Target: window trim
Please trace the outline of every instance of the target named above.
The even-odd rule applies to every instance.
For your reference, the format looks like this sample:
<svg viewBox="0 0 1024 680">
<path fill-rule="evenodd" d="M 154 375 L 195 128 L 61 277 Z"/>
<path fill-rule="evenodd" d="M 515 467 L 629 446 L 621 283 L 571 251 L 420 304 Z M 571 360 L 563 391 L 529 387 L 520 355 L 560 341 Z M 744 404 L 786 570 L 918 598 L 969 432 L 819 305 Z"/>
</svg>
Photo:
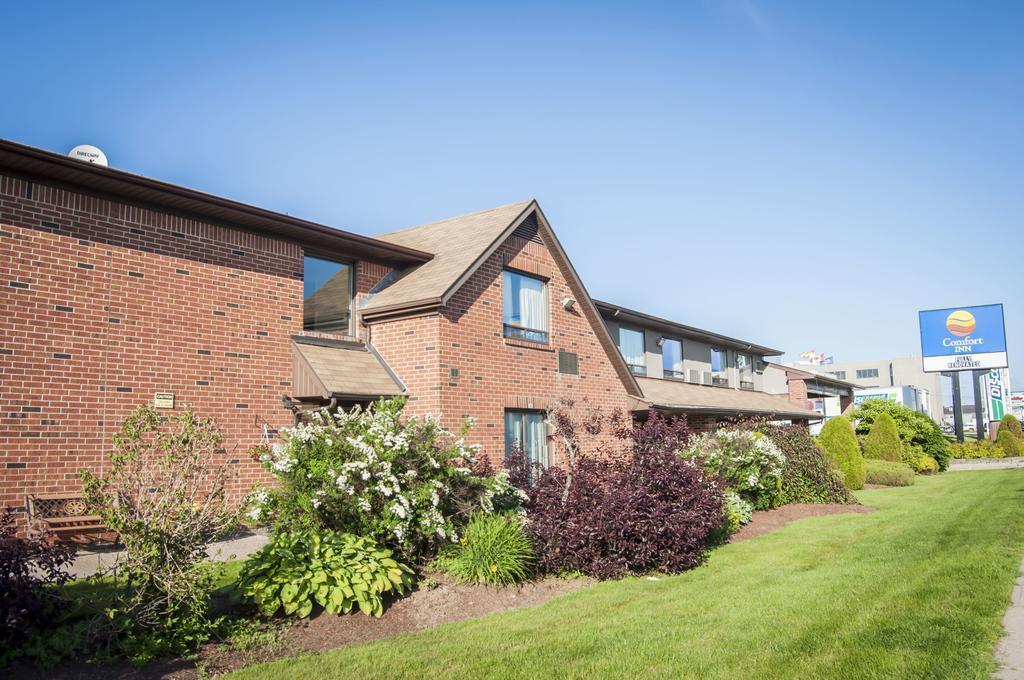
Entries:
<svg viewBox="0 0 1024 680">
<path fill-rule="evenodd" d="M 616 344 L 619 352 L 632 375 L 637 376 L 647 376 L 646 355 L 646 333 L 643 328 L 626 324 L 618 324 L 616 334 Z M 631 364 L 627 361 L 624 353 L 622 349 L 621 335 L 623 330 L 627 330 L 637 332 L 641 335 L 642 345 L 642 352 L 644 356 L 644 365 L 639 365 Z"/>
<path fill-rule="evenodd" d="M 677 380 L 681 380 L 685 381 L 685 368 L 683 363 L 685 359 L 683 339 L 669 336 L 662 336 L 661 354 L 662 358 L 662 369 L 663 377 L 667 379 Z M 680 354 L 679 359 L 681 368 L 677 371 L 673 369 L 669 369 L 665 367 L 665 363 L 664 344 L 671 341 L 679 342 Z"/>
<path fill-rule="evenodd" d="M 549 279 L 533 274 L 527 273 L 511 267 L 503 267 L 502 272 L 502 333 L 504 338 L 541 345 L 550 345 L 551 331 L 551 317 L 549 283 Z M 541 282 L 543 286 L 544 305 L 547 313 L 548 329 L 535 329 L 520 325 L 506 322 L 504 318 L 504 312 L 506 289 L 506 273 L 519 276 Z M 542 339 L 530 337 L 531 333 L 539 335 Z"/>
<path fill-rule="evenodd" d="M 313 259 L 345 266 L 349 268 L 349 317 L 347 326 L 343 332 L 308 329 L 305 326 L 305 293 L 303 297 L 303 331 L 344 335 L 353 338 L 356 334 L 355 328 L 357 283 L 357 274 L 356 270 L 358 261 L 321 253 L 315 250 L 304 250 L 303 255 L 303 282 L 305 286 L 306 268 L 306 259 Z"/>
</svg>

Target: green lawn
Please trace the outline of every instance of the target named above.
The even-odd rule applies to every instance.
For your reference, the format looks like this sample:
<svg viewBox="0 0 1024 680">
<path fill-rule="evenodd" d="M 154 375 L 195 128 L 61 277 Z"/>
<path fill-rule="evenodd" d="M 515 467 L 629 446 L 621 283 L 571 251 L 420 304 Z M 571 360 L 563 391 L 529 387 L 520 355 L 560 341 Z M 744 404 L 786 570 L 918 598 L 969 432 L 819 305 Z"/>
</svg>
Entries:
<svg viewBox="0 0 1024 680">
<path fill-rule="evenodd" d="M 993 653 L 1024 549 L 1024 469 L 951 473 L 918 480 L 915 486 L 859 492 L 858 497 L 879 512 L 804 519 L 770 535 L 714 550 L 706 567 L 654 582 L 639 578 L 604 583 L 536 608 L 507 613 L 328 652 L 250 667 L 232 676 L 239 678 L 601 677 L 630 675 L 714 678 L 987 678 L 994 668 Z"/>
</svg>

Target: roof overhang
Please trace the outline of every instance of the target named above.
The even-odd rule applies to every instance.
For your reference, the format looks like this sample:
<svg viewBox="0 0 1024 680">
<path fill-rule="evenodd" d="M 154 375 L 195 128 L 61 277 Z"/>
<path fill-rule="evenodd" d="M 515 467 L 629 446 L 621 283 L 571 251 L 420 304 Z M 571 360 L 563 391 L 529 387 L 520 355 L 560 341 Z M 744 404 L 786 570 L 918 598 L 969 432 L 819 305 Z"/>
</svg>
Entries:
<svg viewBox="0 0 1024 680">
<path fill-rule="evenodd" d="M 0 139 L 0 168 L 39 181 L 67 185 L 112 198 L 123 199 L 173 212 L 195 216 L 261 233 L 268 233 L 297 242 L 323 254 L 332 254 L 398 266 L 426 262 L 433 254 L 359 235 L 173 184 L 112 168 L 91 164 L 52 152 Z"/>
<path fill-rule="evenodd" d="M 595 300 L 596 305 L 605 319 L 628 323 L 660 331 L 670 336 L 699 340 L 717 346 L 769 356 L 783 355 L 783 351 L 679 323 L 607 302 Z"/>
<path fill-rule="evenodd" d="M 715 407 L 707 407 L 696 405 L 683 405 L 647 403 L 645 408 L 636 410 L 647 410 L 654 409 L 665 412 L 683 414 L 705 414 L 709 415 L 741 417 L 758 416 L 800 420 L 820 420 L 823 416 L 814 412 L 754 409 L 746 409 Z"/>
</svg>

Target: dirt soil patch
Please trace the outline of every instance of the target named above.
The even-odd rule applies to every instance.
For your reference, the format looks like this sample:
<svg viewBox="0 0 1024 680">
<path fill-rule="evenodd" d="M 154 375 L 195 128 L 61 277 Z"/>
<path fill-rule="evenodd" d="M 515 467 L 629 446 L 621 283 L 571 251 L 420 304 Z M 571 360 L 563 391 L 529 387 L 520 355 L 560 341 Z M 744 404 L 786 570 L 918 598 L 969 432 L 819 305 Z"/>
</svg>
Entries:
<svg viewBox="0 0 1024 680">
<path fill-rule="evenodd" d="M 807 517 L 849 513 L 869 513 L 875 511 L 875 508 L 862 505 L 848 504 L 791 504 L 767 511 L 758 511 L 754 513 L 751 521 L 730 538 L 730 542 L 737 542 L 750 539 L 776 530 L 796 520 Z"/>
<path fill-rule="evenodd" d="M 282 657 L 326 650 L 499 612 L 540 605 L 558 596 L 585 588 L 595 582 L 587 578 L 551 578 L 517 587 L 492 587 L 464 585 L 446 581 L 437 575 L 431 575 L 439 581 L 419 588 L 408 596 L 391 604 L 380 619 L 358 614 L 335 616 L 322 613 L 307 620 L 279 626 L 278 640 L 251 645 L 250 649 L 238 649 L 226 643 L 205 644 L 196 660 L 175 659 L 154 662 L 137 669 L 124 662 L 110 665 L 71 664 L 46 671 L 16 665 L 12 670 L 17 678 L 50 678 L 60 680 L 145 680 L 169 678 L 183 680 L 201 677 L 197 667 L 203 668 L 203 676 L 219 674 L 245 666 Z"/>
</svg>

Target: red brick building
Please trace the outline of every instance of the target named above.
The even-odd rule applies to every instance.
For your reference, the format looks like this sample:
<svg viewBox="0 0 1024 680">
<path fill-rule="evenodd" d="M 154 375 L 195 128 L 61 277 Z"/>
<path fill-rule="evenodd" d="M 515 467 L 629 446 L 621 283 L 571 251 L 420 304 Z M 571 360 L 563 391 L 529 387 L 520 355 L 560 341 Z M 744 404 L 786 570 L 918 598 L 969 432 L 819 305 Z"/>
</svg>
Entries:
<svg viewBox="0 0 1024 680">
<path fill-rule="evenodd" d="M 751 346 L 716 334 L 714 342 L 728 344 L 736 363 L 735 396 L 721 390 L 639 370 L 628 326 L 621 321 L 641 314 L 592 301 L 536 201 L 527 201 L 369 238 L 106 167 L 0 140 L 0 449 L 0 503 L 21 508 L 37 494 L 78 493 L 80 469 L 103 470 L 114 432 L 129 411 L 146 402 L 170 410 L 187 406 L 216 419 L 225 437 L 223 456 L 238 469 L 236 494 L 267 478 L 246 453 L 250 446 L 272 438 L 306 409 L 344 407 L 394 395 L 407 395 L 409 414 L 433 414 L 454 431 L 468 417 L 476 423 L 468 438 L 496 465 L 515 444 L 541 463 L 558 462 L 543 413 L 562 399 L 585 400 L 607 412 L 658 409 L 691 414 L 698 424 L 751 410 L 801 419 L 815 415 L 802 408 L 779 409 L 778 399 L 745 390 L 743 359 Z M 654 367 L 671 364 L 667 348 L 684 348 L 669 336 L 695 330 L 656 318 L 646 357 Z M 686 361 L 700 361 L 690 343 Z"/>
<path fill-rule="evenodd" d="M 165 183 L 0 140 L 0 390 L 1 504 L 23 507 L 29 494 L 76 493 L 80 469 L 103 470 L 113 433 L 129 411 L 156 398 L 215 417 L 225 436 L 225 458 L 238 468 L 237 493 L 264 479 L 259 466 L 244 455 L 248 448 L 294 422 L 295 412 L 314 407 L 340 407 L 389 395 L 408 394 L 410 413 L 433 413 L 454 428 L 467 416 L 477 421 L 471 437 L 495 463 L 501 461 L 509 435 L 529 440 L 534 456 L 550 456 L 538 415 L 562 397 L 589 398 L 607 408 L 631 409 L 640 393 L 584 288 L 536 203 L 531 201 L 371 239 Z"/>
</svg>

